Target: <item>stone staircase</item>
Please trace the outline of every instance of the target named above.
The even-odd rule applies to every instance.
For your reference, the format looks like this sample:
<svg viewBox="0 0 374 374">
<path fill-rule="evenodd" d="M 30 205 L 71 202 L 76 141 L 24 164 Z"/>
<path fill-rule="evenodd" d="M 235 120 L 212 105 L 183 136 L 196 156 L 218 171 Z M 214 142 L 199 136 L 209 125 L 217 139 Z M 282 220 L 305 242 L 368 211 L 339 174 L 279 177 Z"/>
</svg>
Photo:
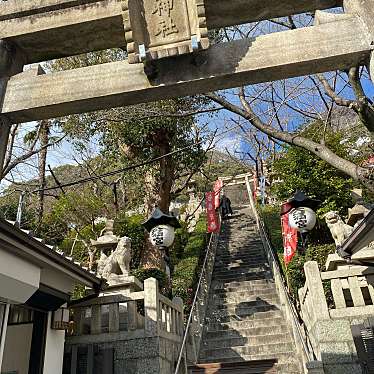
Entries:
<svg viewBox="0 0 374 374">
<path fill-rule="evenodd" d="M 299 374 L 303 372 L 300 365 L 290 330 L 281 310 L 280 303 L 276 288 L 264 251 L 262 243 L 255 229 L 255 221 L 249 216 L 249 209 L 242 209 L 230 219 L 224 222 L 223 232 L 219 240 L 211 287 L 209 295 L 209 303 L 200 350 L 199 361 L 200 367 L 190 367 L 190 373 L 200 373 L 205 364 L 214 363 L 235 363 L 256 360 L 263 360 L 276 359 L 275 372 L 285 374 Z M 232 373 L 239 372 L 233 369 Z M 207 369 L 205 373 L 212 372 Z"/>
</svg>

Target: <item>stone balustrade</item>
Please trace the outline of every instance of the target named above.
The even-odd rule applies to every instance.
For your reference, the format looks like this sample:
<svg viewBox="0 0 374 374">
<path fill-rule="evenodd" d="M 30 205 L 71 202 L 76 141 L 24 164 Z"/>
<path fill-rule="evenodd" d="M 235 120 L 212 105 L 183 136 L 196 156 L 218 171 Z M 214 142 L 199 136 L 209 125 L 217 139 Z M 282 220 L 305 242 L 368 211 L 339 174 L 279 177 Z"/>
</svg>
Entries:
<svg viewBox="0 0 374 374">
<path fill-rule="evenodd" d="M 311 261 L 304 264 L 304 268 L 306 280 L 304 287 L 299 290 L 299 299 L 302 317 L 312 345 L 318 359 L 323 363 L 324 373 L 362 373 L 363 368 L 367 363 L 362 359 L 367 353 L 364 348 L 360 353 L 360 346 L 366 345 L 357 342 L 361 337 L 360 329 L 364 329 L 365 320 L 374 315 L 374 267 L 369 266 L 349 265 L 336 255 L 330 255 L 326 265 L 328 271 L 320 272 L 317 262 Z M 358 334 L 354 335 L 354 331 L 358 331 Z"/>
<path fill-rule="evenodd" d="M 109 288 L 98 297 L 85 299 L 72 305 L 71 309 L 74 321 L 69 336 L 66 341 L 64 368 L 64 373 L 75 374 L 79 372 L 90 373 L 93 366 L 102 365 L 106 372 L 116 373 L 165 373 L 172 372 L 177 359 L 184 332 L 184 323 L 183 304 L 181 298 L 176 298 L 172 301 L 160 294 L 157 280 L 152 278 L 145 280 L 144 287 L 135 277 L 127 277 L 127 282 Z"/>
</svg>

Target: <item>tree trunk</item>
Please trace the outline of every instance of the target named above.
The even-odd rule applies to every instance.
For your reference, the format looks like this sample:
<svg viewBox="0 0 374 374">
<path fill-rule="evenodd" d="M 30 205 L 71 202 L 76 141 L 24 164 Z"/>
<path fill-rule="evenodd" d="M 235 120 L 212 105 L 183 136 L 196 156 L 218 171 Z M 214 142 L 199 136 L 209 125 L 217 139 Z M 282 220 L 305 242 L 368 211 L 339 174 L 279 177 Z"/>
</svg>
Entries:
<svg viewBox="0 0 374 374">
<path fill-rule="evenodd" d="M 50 128 L 50 124 L 48 120 L 43 120 L 40 124 L 39 138 L 41 150 L 39 154 L 38 170 L 39 182 L 39 188 L 40 190 L 38 196 L 38 207 L 37 209 L 38 225 L 40 225 L 42 221 L 44 212 L 44 199 L 45 195 L 44 190 L 46 186 L 46 175 L 45 177 L 47 154 L 48 150 L 47 146 L 49 141 Z"/>
<path fill-rule="evenodd" d="M 172 157 L 166 157 L 160 160 L 158 170 L 152 169 L 145 176 L 147 190 L 145 198 L 145 205 L 148 216 L 152 213 L 156 206 L 167 215 L 169 212 L 170 201 L 172 186 L 173 187 L 175 166 Z M 163 259 L 164 253 L 150 243 L 148 236 L 141 260 L 142 266 L 146 268 L 157 268 L 165 271 L 165 264 Z M 154 148 L 160 157 L 170 153 L 171 149 L 169 133 L 163 129 L 159 129 L 154 136 L 154 140 L 155 144 Z"/>
</svg>

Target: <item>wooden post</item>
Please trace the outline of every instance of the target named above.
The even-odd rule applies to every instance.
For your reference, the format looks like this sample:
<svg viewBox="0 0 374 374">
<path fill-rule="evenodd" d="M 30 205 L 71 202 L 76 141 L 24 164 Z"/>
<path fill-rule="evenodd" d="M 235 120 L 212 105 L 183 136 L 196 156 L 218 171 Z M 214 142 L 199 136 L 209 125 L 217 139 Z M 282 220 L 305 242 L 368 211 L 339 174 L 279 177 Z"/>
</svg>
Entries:
<svg viewBox="0 0 374 374">
<path fill-rule="evenodd" d="M 91 308 L 91 334 L 99 334 L 102 332 L 101 313 L 101 305 L 93 305 Z"/>
<path fill-rule="evenodd" d="M 86 309 L 84 308 L 77 308 L 75 309 L 74 310 L 74 335 L 78 336 L 83 335 L 83 328 L 85 315 Z"/>
<path fill-rule="evenodd" d="M 159 312 L 159 294 L 158 281 L 153 278 L 149 278 L 144 281 L 144 298 L 145 320 L 145 332 L 147 336 L 158 336 L 159 332 L 159 326 L 158 322 L 160 310 Z"/>
</svg>

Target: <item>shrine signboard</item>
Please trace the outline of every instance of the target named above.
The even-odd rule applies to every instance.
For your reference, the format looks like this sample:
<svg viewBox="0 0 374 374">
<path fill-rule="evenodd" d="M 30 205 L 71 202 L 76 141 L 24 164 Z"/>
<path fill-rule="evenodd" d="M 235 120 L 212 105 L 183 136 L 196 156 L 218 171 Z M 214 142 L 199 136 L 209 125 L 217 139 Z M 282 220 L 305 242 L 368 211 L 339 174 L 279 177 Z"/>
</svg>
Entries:
<svg viewBox="0 0 374 374">
<path fill-rule="evenodd" d="M 209 45 L 208 32 L 206 22 L 204 0 L 123 0 L 123 16 L 129 63 L 137 63 L 147 61 L 153 61 L 162 58 L 191 53 L 203 49 L 207 49 Z"/>
</svg>

